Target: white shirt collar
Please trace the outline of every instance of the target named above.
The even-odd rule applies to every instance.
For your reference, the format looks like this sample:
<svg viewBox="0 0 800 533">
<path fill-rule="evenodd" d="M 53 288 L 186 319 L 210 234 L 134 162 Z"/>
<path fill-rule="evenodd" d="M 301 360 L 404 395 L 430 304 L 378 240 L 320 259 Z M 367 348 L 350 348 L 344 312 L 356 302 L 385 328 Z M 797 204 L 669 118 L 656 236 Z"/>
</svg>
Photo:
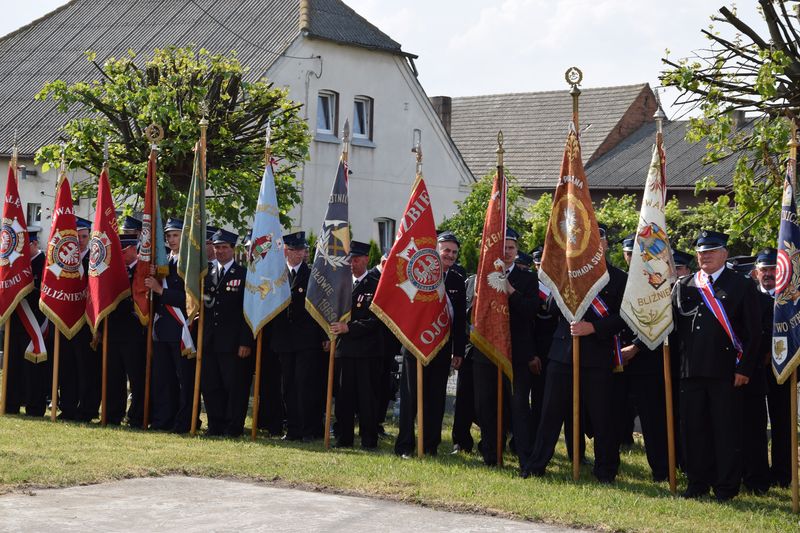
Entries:
<svg viewBox="0 0 800 533">
<path fill-rule="evenodd" d="M 37 257 L 43 253 L 41 250 L 37 250 L 37 253 L 31 257 L 31 260 L 35 259 Z"/>
<path fill-rule="evenodd" d="M 227 273 L 234 261 L 234 259 L 233 258 L 223 265 L 221 265 L 223 269 L 223 273 Z"/>
<path fill-rule="evenodd" d="M 353 283 L 359 282 L 361 281 L 367 276 L 368 272 L 369 271 L 365 271 L 361 276 L 357 278 L 358 277 L 353 276 Z"/>
<path fill-rule="evenodd" d="M 768 294 L 773 297 L 775 296 L 775 289 L 768 290 L 764 289 L 759 283 L 759 290 L 763 293 Z"/>
<path fill-rule="evenodd" d="M 712 283 L 716 282 L 726 267 L 723 264 L 723 267 L 716 271 L 710 274 L 711 279 Z M 707 274 L 703 271 L 703 274 Z"/>
<path fill-rule="evenodd" d="M 516 265 L 516 263 L 512 263 L 512 264 L 510 267 L 506 268 L 506 273 L 509 274 L 512 272 Z"/>
</svg>

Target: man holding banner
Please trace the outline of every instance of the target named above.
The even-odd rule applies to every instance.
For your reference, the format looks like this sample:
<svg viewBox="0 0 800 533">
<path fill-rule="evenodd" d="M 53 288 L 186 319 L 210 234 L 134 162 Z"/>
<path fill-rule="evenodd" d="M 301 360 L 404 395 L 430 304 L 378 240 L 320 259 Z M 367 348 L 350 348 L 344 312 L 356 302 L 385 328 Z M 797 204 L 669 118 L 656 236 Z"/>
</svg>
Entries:
<svg viewBox="0 0 800 533">
<path fill-rule="evenodd" d="M 703 229 L 695 241 L 699 270 L 695 275 L 681 278 L 672 292 L 672 300 L 675 329 L 669 345 L 677 347 L 680 354 L 680 421 L 688 486 L 683 496 L 687 498 L 699 498 L 705 496 L 713 486 L 716 499 L 725 502 L 739 493 L 742 469 L 741 438 L 742 386 L 748 383 L 756 361 L 761 332 L 760 306 L 755 286 L 751 281 L 726 268 L 728 234 Z"/>
</svg>

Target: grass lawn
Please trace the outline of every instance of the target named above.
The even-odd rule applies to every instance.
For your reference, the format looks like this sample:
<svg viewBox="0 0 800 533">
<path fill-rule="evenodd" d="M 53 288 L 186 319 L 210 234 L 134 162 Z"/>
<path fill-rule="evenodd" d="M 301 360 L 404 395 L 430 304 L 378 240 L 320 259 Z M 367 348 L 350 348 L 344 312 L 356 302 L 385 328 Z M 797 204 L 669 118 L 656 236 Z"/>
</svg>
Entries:
<svg viewBox="0 0 800 533">
<path fill-rule="evenodd" d="M 439 458 L 403 459 L 393 456 L 391 442 L 381 442 L 378 452 L 364 452 L 359 449 L 325 451 L 321 443 L 290 443 L 271 438 L 231 440 L 201 437 L 195 438 L 127 429 L 29 419 L 19 416 L 0 417 L 0 493 L 36 488 L 87 484 L 125 478 L 174 474 L 254 480 L 326 491 L 350 493 L 410 502 L 444 509 L 494 514 L 523 519 L 608 530 L 647 531 L 800 531 L 800 517 L 791 514 L 790 490 L 772 490 L 765 496 L 743 495 L 728 503 L 684 500 L 670 496 L 667 483 L 652 484 L 640 442 L 625 456 L 615 487 L 595 484 L 587 466 L 578 484 L 571 481 L 571 468 L 562 442 L 545 478 L 523 480 L 517 476 L 516 461 L 507 453 L 505 468 L 486 468 L 476 455 L 449 456 L 449 433 L 442 442 Z"/>
</svg>

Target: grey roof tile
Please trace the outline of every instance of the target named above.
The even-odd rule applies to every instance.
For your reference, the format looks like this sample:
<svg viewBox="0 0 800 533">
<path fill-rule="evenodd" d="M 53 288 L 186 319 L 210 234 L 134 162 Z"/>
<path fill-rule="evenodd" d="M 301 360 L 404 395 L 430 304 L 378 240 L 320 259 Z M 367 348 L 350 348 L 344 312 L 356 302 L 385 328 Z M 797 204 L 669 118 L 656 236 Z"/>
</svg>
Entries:
<svg viewBox="0 0 800 533">
<path fill-rule="evenodd" d="M 129 49 L 144 57 L 150 57 L 154 48 L 193 44 L 215 53 L 226 53 L 235 48 L 242 64 L 250 68 L 249 79 L 261 78 L 299 34 L 300 0 L 72 0 L 49 14 L 0 39 L 0 125 L 0 153 L 8 155 L 14 129 L 19 128 L 20 154 L 27 155 L 58 138 L 58 129 L 72 116 L 58 113 L 52 101 L 36 102 L 34 97 L 46 82 L 61 79 L 69 83 L 99 78 L 96 69 L 86 60 L 84 53 L 88 48 L 97 52 L 97 62 L 101 63 L 110 57 L 124 57 Z M 309 0 L 309 36 L 351 45 L 405 55 L 399 45 L 339 0 Z"/>
</svg>

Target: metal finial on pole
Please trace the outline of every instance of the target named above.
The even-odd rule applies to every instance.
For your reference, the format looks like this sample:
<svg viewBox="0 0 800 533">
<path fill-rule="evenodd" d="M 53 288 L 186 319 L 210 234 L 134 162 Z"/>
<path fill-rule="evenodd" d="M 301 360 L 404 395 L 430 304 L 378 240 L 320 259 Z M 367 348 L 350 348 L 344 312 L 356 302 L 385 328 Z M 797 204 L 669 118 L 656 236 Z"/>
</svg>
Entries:
<svg viewBox="0 0 800 533">
<path fill-rule="evenodd" d="M 565 73 L 565 80 L 571 87 L 570 92 L 573 102 L 573 120 L 576 132 L 579 132 L 579 105 L 578 100 L 581 93 L 579 86 L 581 84 L 583 77 L 582 71 L 576 67 L 570 67 Z"/>
<path fill-rule="evenodd" d="M 271 135 L 272 133 L 271 120 L 267 122 L 265 137 L 265 164 L 268 165 L 270 164 L 271 154 Z"/>
<path fill-rule="evenodd" d="M 349 119 L 346 119 L 344 124 L 343 131 L 343 138 L 342 136 L 343 144 L 343 156 L 345 161 L 348 160 L 350 140 L 350 128 Z"/>
<path fill-rule="evenodd" d="M 145 130 L 145 135 L 151 143 L 151 150 L 156 151 L 158 150 L 158 145 L 164 137 L 164 132 L 163 128 L 159 125 L 155 123 L 151 123 Z"/>
<path fill-rule="evenodd" d="M 420 176 L 422 169 L 422 158 L 421 135 L 421 130 L 415 128 L 413 131 L 413 140 L 412 153 L 416 153 L 416 174 Z"/>
<path fill-rule="evenodd" d="M 656 101 L 657 109 L 654 115 L 657 127 L 657 134 L 663 134 L 663 121 L 667 119 L 667 116 L 664 111 L 662 107 L 659 94 L 657 90 L 655 90 L 654 93 Z"/>
<path fill-rule="evenodd" d="M 66 143 L 61 141 L 60 146 L 61 151 L 60 170 L 60 175 L 65 175 L 66 173 Z"/>
<path fill-rule="evenodd" d="M 495 151 L 497 155 L 497 167 L 503 167 L 504 163 L 504 138 L 502 130 L 498 130 L 497 139 L 498 147 Z"/>
<path fill-rule="evenodd" d="M 13 136 L 12 151 L 12 163 L 15 168 L 17 163 L 18 155 L 18 130 L 15 128 Z M 16 173 L 16 169 L 14 171 L 16 175 Z"/>
<path fill-rule="evenodd" d="M 109 162 L 109 145 L 110 141 L 108 136 L 104 139 L 103 156 L 103 167 L 107 169 Z"/>
</svg>

